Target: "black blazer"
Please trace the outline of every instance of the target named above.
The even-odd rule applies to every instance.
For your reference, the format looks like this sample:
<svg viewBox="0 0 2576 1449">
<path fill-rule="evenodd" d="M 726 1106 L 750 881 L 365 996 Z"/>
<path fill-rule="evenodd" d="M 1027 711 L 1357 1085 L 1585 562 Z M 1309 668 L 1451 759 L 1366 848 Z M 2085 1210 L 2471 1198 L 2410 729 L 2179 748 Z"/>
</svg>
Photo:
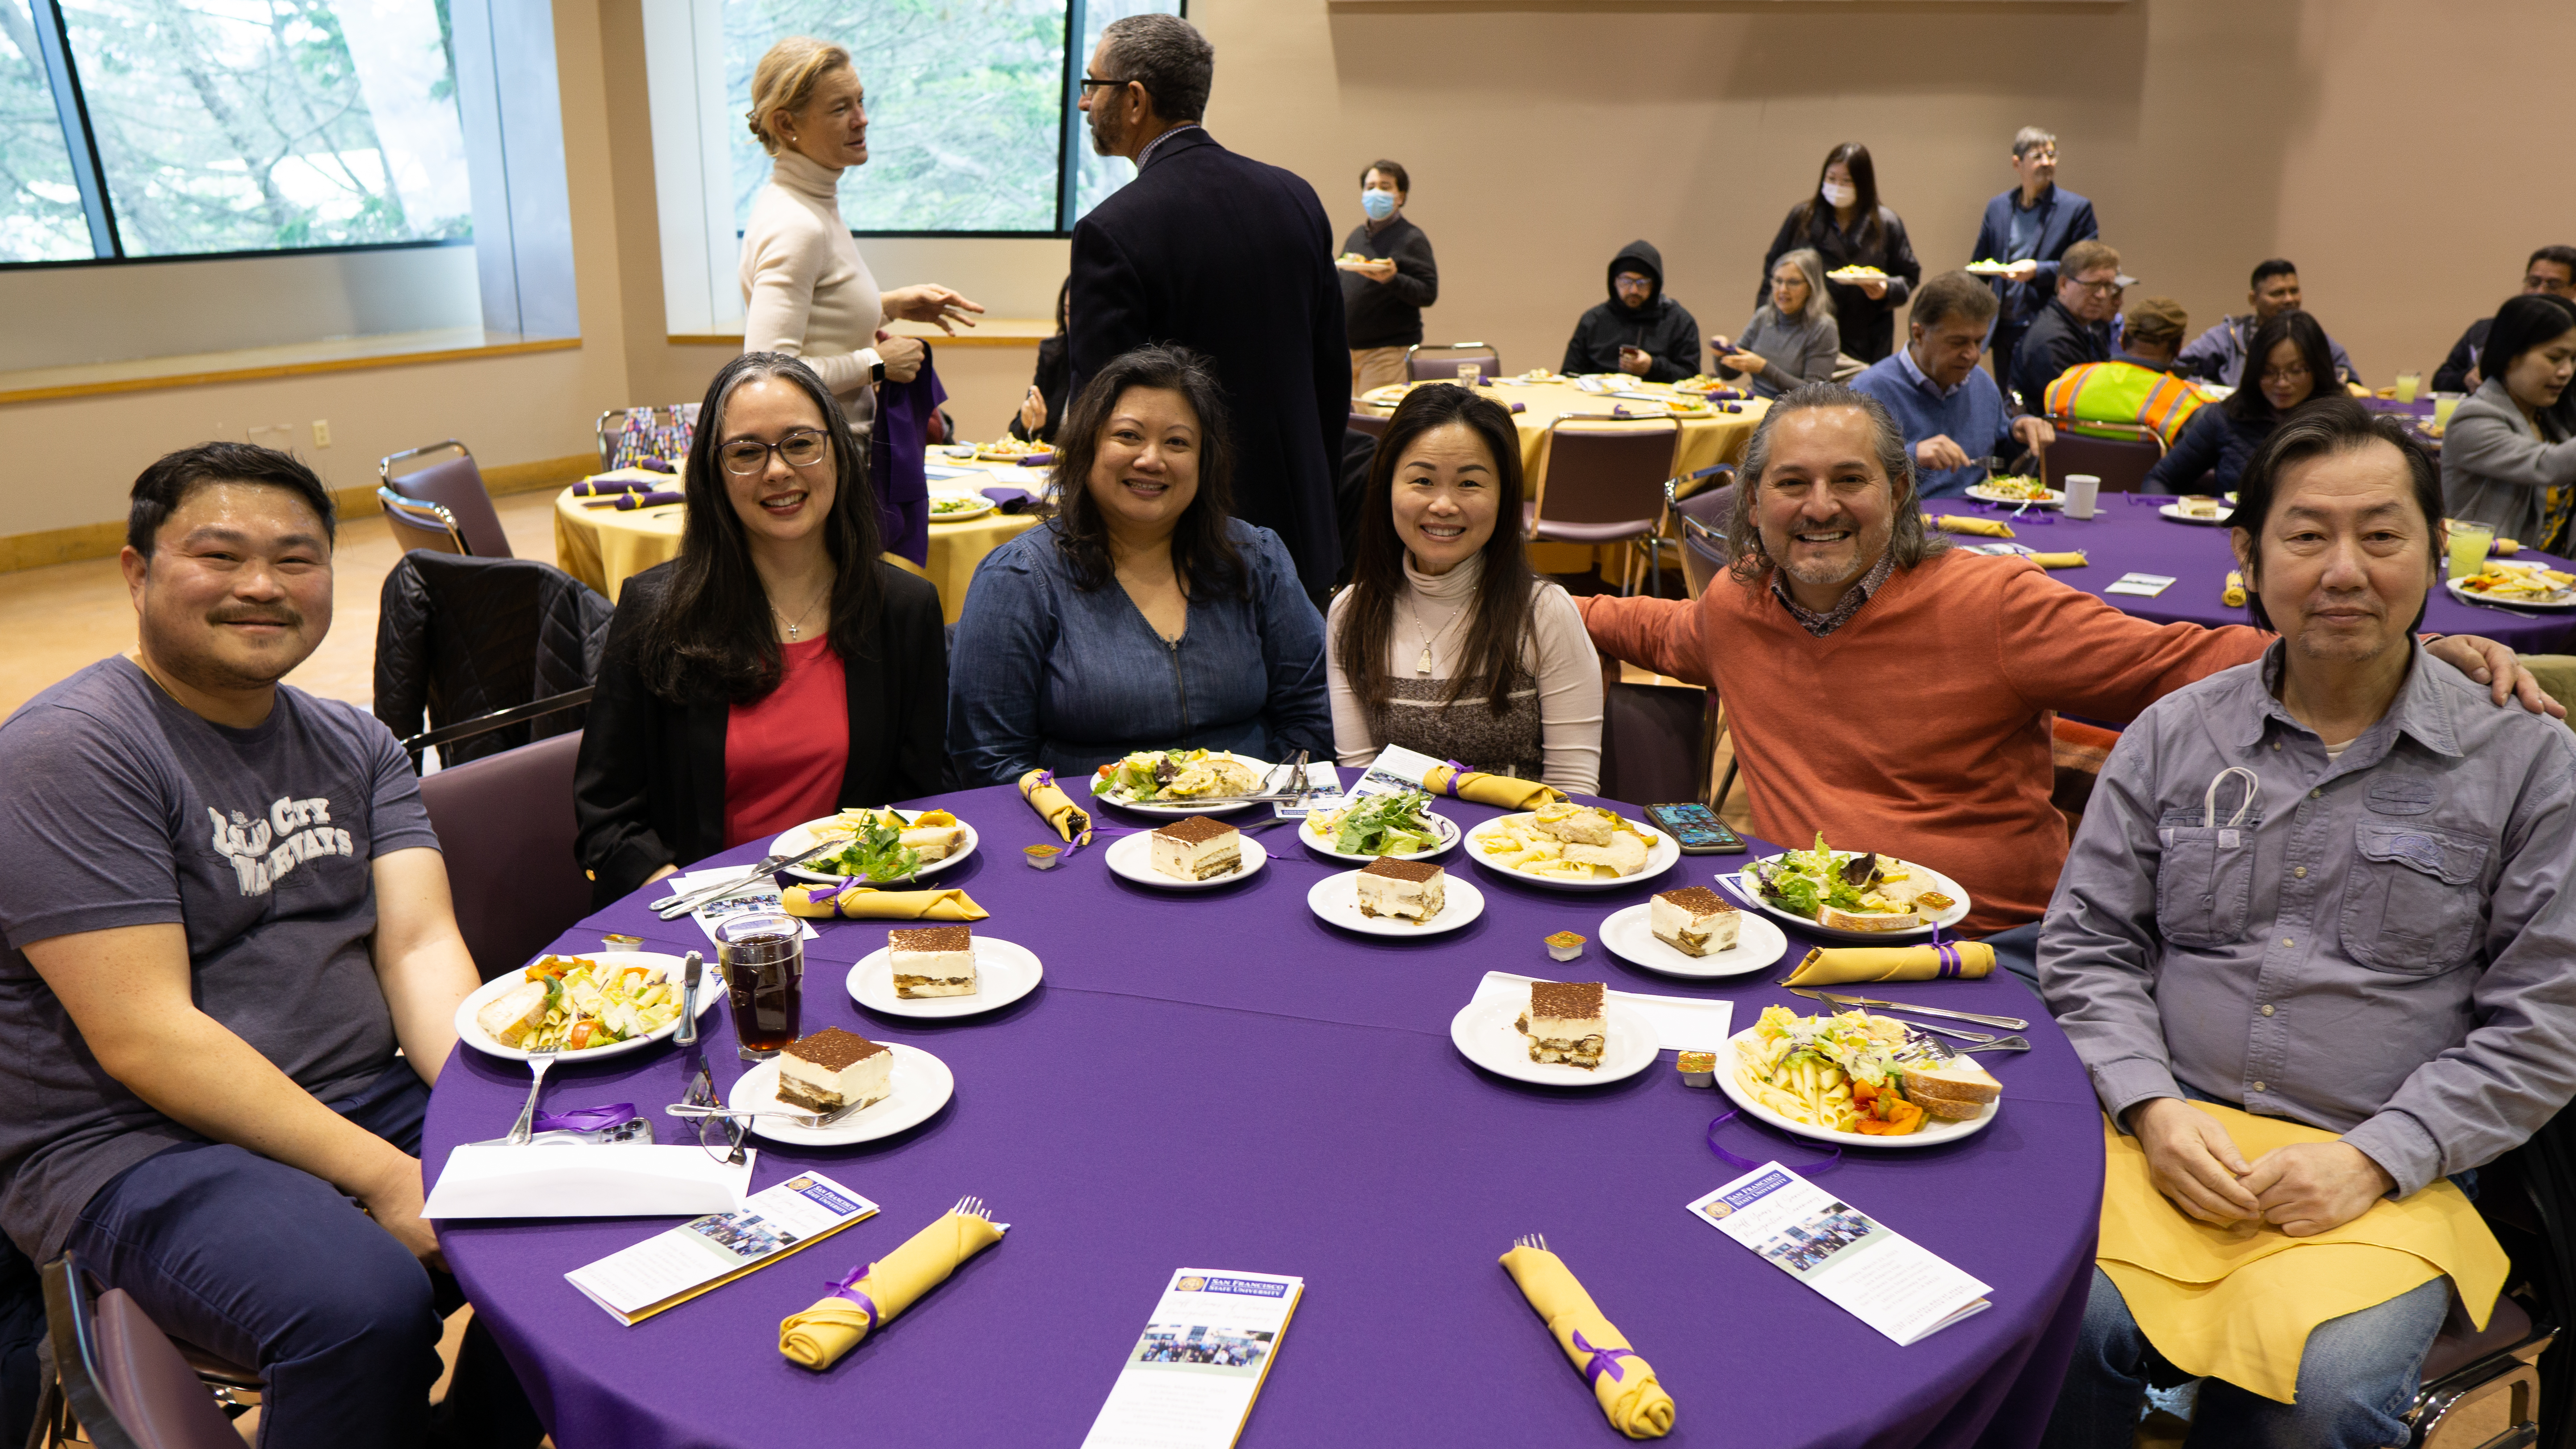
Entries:
<svg viewBox="0 0 2576 1449">
<path fill-rule="evenodd" d="M 634 892 L 662 865 L 691 863 L 721 851 L 726 788 L 725 751 L 731 705 L 719 698 L 677 706 L 648 692 L 637 667 L 640 627 L 665 594 L 673 565 L 667 562 L 627 579 L 614 613 L 575 773 L 576 856 L 593 882 L 594 909 Z M 837 804 L 877 806 L 938 793 L 945 778 L 946 657 L 941 605 L 933 585 L 888 563 L 876 563 L 885 597 L 871 658 L 846 659 L 849 753 Z"/>
<path fill-rule="evenodd" d="M 1318 598 L 1336 576 L 1339 551 L 1333 488 L 1349 412 L 1350 375 L 1343 303 L 1329 223 L 1312 187 L 1294 173 L 1231 153 L 1201 129 L 1162 138 L 1137 177 L 1104 200 L 1077 224 L 1072 237 L 1069 311 L 1073 396 L 1114 358 L 1148 342 L 1180 343 L 1210 358 L 1224 386 L 1232 416 L 1234 515 L 1278 534 L 1294 558 L 1302 585 Z"/>
</svg>

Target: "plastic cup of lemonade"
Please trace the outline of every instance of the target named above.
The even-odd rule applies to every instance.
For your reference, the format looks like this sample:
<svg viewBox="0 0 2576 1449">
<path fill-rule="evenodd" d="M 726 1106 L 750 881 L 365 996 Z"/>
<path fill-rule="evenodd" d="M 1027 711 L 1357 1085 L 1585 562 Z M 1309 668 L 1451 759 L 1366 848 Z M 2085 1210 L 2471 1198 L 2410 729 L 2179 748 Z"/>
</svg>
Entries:
<svg viewBox="0 0 2576 1449">
<path fill-rule="evenodd" d="M 2405 372 L 2397 375 L 2395 379 L 2395 400 L 2402 404 L 2411 404 L 2416 400 L 2422 381 L 2421 374 L 2413 372 Z"/>
<path fill-rule="evenodd" d="M 2433 421 L 2436 428 L 2445 430 L 2452 415 L 2463 399 L 2464 394 L 2436 392 L 2433 396 Z"/>
<path fill-rule="evenodd" d="M 2463 520 L 2453 520 L 2448 523 L 2448 578 L 2456 580 L 2472 577 L 2483 572 L 2487 554 L 2495 536 L 2494 529 L 2488 524 Z"/>
</svg>

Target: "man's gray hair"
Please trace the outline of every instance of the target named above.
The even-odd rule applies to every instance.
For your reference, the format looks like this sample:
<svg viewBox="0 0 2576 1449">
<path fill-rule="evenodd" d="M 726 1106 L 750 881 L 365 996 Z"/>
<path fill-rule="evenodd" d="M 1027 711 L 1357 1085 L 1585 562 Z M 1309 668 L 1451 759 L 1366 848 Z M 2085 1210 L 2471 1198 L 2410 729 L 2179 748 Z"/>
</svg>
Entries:
<svg viewBox="0 0 2576 1449">
<path fill-rule="evenodd" d="M 1940 325 L 1956 315 L 1982 327 L 1997 317 L 2000 305 L 1992 284 L 1962 269 L 1938 274 L 1914 291 L 1908 322 L 1929 329 Z"/>
<path fill-rule="evenodd" d="M 1873 428 L 1872 451 L 1892 490 L 1890 551 L 1898 568 L 1910 568 L 1949 546 L 1946 538 L 1926 531 L 1916 493 L 1913 463 L 1901 429 L 1879 400 L 1840 384 L 1820 381 L 1795 388 L 1775 400 L 1753 434 L 1740 467 L 1725 542 L 1729 573 L 1739 581 L 1751 585 L 1765 580 L 1775 565 L 1762 544 L 1757 518 L 1758 492 L 1769 465 L 1773 433 L 1785 417 L 1804 411 L 1847 407 L 1861 412 Z"/>
<path fill-rule="evenodd" d="M 1214 48 L 1193 25 L 1176 15 L 1150 13 L 1114 20 L 1103 30 L 1103 61 L 1111 74 L 1101 78 L 1141 83 L 1153 102 L 1155 114 L 1168 123 L 1202 121 L 1212 84 Z"/>
<path fill-rule="evenodd" d="M 2043 147 L 2055 147 L 2057 140 L 2056 134 L 2035 126 L 2025 126 L 2016 133 L 2013 144 L 2013 154 L 2017 160 L 2027 155 L 2030 151 Z"/>
</svg>

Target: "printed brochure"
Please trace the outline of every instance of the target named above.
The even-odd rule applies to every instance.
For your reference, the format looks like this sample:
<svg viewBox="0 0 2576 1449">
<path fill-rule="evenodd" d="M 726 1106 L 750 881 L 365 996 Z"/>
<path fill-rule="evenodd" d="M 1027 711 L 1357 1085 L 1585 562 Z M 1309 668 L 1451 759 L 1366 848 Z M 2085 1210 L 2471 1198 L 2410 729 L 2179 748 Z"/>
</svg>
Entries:
<svg viewBox="0 0 2576 1449">
<path fill-rule="evenodd" d="M 1990 1306 L 1987 1286 L 1774 1161 L 1687 1205 L 1690 1212 L 1755 1252 L 1903 1347 Z"/>
<path fill-rule="evenodd" d="M 820 1173 L 803 1172 L 750 1197 L 737 1211 L 700 1217 L 564 1275 L 572 1284 L 628 1327 L 797 1251 L 877 1213 L 877 1205 Z"/>
<path fill-rule="evenodd" d="M 1184 1268 L 1174 1274 L 1142 1334 L 1128 1347 L 1125 1364 L 1083 1444 L 1083 1449 L 1228 1449 L 1237 1441 L 1274 1359 L 1278 1343 L 1302 1293 L 1302 1278 L 1246 1272 Z"/>
</svg>

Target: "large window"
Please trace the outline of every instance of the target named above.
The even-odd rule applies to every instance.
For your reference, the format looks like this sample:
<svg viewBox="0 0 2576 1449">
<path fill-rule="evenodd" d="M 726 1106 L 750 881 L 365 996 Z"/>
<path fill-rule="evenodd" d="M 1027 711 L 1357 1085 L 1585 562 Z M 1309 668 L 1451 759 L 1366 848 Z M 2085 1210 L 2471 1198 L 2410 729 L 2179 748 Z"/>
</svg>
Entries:
<svg viewBox="0 0 2576 1449">
<path fill-rule="evenodd" d="M 0 0 L 0 263 L 210 255 L 469 239 L 472 208 L 447 0 Z"/>
</svg>

